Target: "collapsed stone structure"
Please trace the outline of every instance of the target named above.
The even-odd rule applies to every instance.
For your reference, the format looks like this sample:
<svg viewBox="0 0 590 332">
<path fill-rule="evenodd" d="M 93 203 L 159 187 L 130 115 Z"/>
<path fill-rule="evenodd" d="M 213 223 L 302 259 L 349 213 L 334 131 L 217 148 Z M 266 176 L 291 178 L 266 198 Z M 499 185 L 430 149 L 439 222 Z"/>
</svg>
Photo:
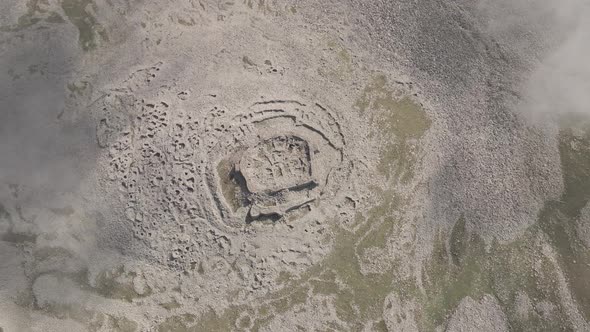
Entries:
<svg viewBox="0 0 590 332">
<path fill-rule="evenodd" d="M 217 165 L 217 172 L 208 172 L 209 177 L 216 173 L 217 178 L 210 181 L 210 188 L 219 208 L 221 216 L 230 224 L 240 227 L 243 222 L 264 221 L 277 221 L 291 212 L 305 208 L 309 209 L 312 203 L 325 193 L 325 188 L 333 177 L 342 175 L 343 150 L 345 143 L 337 121 L 329 111 L 317 104 L 310 107 L 297 101 L 272 101 L 253 105 L 247 113 L 234 118 L 225 128 L 233 132 L 235 144 L 224 142 L 221 136 L 219 143 L 213 147 L 208 155 L 216 159 L 209 165 Z"/>
</svg>

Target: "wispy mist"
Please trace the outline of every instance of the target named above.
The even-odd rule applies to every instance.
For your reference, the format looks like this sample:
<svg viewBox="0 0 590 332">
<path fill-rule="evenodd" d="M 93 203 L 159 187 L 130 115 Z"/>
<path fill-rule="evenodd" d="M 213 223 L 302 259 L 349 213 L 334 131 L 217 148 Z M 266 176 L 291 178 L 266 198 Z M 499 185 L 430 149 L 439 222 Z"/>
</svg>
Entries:
<svg viewBox="0 0 590 332">
<path fill-rule="evenodd" d="M 588 18 L 590 13 L 588 4 L 580 1 L 576 5 L 579 11 L 572 11 L 572 15 L 565 17 L 563 24 L 572 25 L 561 44 L 544 58 L 533 73 L 527 85 L 528 96 L 532 103 L 531 111 L 547 114 L 555 114 L 560 115 L 570 113 L 581 113 L 590 115 L 590 22 Z"/>
<path fill-rule="evenodd" d="M 516 61 L 528 68 L 524 77 L 514 77 L 519 80 L 516 85 L 521 85 L 520 92 L 525 101 L 521 109 L 528 115 L 538 118 L 548 116 L 552 117 L 574 112 L 590 114 L 590 63 L 589 59 L 590 49 L 590 2 L 586 0 L 565 0 L 561 1 L 543 0 L 480 0 L 476 6 L 484 26 L 484 32 L 499 42 L 512 57 L 512 61 Z"/>
</svg>

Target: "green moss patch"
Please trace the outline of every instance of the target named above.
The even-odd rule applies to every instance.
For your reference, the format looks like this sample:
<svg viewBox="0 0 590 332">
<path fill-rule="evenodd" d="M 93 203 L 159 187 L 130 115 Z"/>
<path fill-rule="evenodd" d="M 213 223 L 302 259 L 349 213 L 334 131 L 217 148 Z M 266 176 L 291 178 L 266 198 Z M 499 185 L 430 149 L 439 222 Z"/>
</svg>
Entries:
<svg viewBox="0 0 590 332">
<path fill-rule="evenodd" d="M 409 97 L 400 95 L 396 90 L 389 88 L 387 78 L 383 75 L 378 75 L 366 86 L 355 105 L 361 112 L 369 115 L 374 123 L 375 127 L 382 136 L 385 143 L 378 170 L 389 178 L 392 177 L 406 183 L 413 177 L 414 165 L 418 162 L 420 153 L 417 142 L 431 126 L 431 120 L 419 104 Z"/>
</svg>

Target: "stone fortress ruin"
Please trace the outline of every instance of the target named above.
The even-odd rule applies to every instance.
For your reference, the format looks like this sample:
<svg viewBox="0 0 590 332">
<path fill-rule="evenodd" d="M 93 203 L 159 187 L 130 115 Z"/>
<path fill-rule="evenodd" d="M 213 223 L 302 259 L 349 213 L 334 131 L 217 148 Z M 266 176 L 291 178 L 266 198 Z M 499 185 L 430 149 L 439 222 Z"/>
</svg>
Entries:
<svg viewBox="0 0 590 332">
<path fill-rule="evenodd" d="M 225 261 L 234 256 L 246 259 L 255 250 L 241 251 L 243 247 L 255 246 L 261 255 L 281 262 L 296 270 L 323 255 L 327 247 L 323 241 L 327 224 L 322 222 L 337 206 L 340 218 L 348 220 L 354 215 L 354 205 L 349 204 L 351 189 L 347 180 L 354 166 L 347 156 L 346 143 L 338 115 L 317 103 L 305 103 L 294 100 L 275 100 L 256 102 L 241 109 L 214 104 L 195 104 L 183 107 L 182 92 L 173 91 L 170 95 L 150 100 L 138 100 L 127 94 L 114 92 L 101 101 L 101 111 L 109 121 L 96 121 L 103 128 L 96 139 L 109 151 L 108 166 L 113 185 L 118 185 L 125 205 L 125 213 L 133 227 L 135 237 L 149 246 L 160 262 L 181 270 L 192 271 L 204 257 Z M 258 271 L 256 279 L 244 278 L 244 283 L 253 287 L 276 278 L 279 268 L 262 262 L 248 265 Z M 286 241 L 305 244 L 290 261 L 281 247 Z M 171 100 L 179 98 L 175 105 Z"/>
<path fill-rule="evenodd" d="M 312 178 L 311 160 L 312 151 L 310 151 L 309 145 L 305 140 L 295 136 L 287 135 L 280 135 L 266 140 L 247 152 L 241 159 L 236 170 L 242 174 L 247 182 L 248 190 L 254 193 L 263 192 L 276 192 L 285 189 L 290 189 L 303 186 L 314 185 L 315 181 Z"/>
<path fill-rule="evenodd" d="M 233 179 L 243 179 L 242 193 L 251 206 L 247 217 L 247 221 L 266 218 L 276 221 L 289 211 L 311 202 L 315 198 L 304 197 L 290 201 L 286 200 L 287 194 L 306 191 L 315 187 L 319 182 L 312 177 L 312 152 L 307 141 L 296 136 L 290 135 L 279 135 L 260 142 L 257 146 L 245 150 L 238 163 L 233 166 L 232 175 Z M 228 174 L 220 174 L 220 176 L 228 176 Z"/>
<path fill-rule="evenodd" d="M 222 143 L 211 150 L 209 155 L 223 154 L 218 162 L 210 163 L 217 166 L 217 181 L 212 181 L 213 197 L 222 197 L 217 203 L 223 216 L 232 224 L 238 226 L 244 222 L 265 221 L 277 221 L 293 211 L 311 208 L 311 204 L 319 198 L 343 161 L 343 149 L 345 144 L 338 123 L 326 109 L 317 104 L 310 107 L 297 101 L 273 101 L 253 105 L 247 114 L 235 117 L 235 121 L 223 126 L 233 131 L 236 145 Z M 223 193 L 218 196 L 216 192 Z"/>
</svg>

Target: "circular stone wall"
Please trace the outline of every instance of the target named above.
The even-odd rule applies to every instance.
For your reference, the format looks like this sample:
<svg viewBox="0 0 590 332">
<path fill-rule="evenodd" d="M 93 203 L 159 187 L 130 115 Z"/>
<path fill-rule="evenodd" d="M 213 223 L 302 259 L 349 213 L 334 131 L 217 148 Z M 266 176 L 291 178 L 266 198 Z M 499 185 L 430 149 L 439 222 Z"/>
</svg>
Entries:
<svg viewBox="0 0 590 332">
<path fill-rule="evenodd" d="M 209 119 L 208 136 L 206 141 L 213 143 L 205 151 L 208 167 L 204 169 L 204 177 L 208 179 L 207 188 L 217 208 L 217 215 L 224 225 L 232 227 L 241 227 L 246 223 L 261 221 L 275 222 L 292 214 L 310 209 L 326 192 L 326 188 L 331 178 L 345 171 L 343 167 L 345 142 L 338 121 L 328 110 L 317 104 L 309 105 L 295 101 L 272 101 L 254 104 L 242 114 L 229 117 L 215 115 Z"/>
</svg>

